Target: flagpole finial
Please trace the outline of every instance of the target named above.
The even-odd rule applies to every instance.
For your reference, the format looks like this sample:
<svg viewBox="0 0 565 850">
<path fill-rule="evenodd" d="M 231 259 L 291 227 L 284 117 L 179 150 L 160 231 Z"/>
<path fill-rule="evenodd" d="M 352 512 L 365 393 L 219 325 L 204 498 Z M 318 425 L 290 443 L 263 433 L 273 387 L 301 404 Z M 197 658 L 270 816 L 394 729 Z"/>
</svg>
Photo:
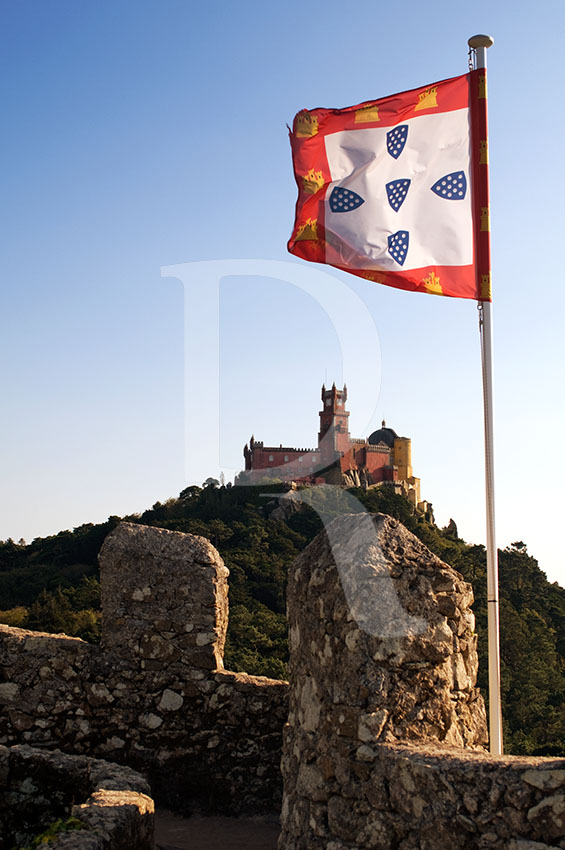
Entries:
<svg viewBox="0 0 565 850">
<path fill-rule="evenodd" d="M 494 43 L 494 39 L 490 36 L 485 34 L 478 34 L 473 36 L 468 39 L 468 43 L 469 47 L 474 48 L 487 48 L 491 47 Z"/>
</svg>

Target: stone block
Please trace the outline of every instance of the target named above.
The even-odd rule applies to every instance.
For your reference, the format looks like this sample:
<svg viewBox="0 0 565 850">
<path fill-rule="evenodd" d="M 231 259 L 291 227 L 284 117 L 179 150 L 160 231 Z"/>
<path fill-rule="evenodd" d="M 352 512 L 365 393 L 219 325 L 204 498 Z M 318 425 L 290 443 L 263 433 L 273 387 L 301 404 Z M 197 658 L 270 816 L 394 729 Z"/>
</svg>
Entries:
<svg viewBox="0 0 565 850">
<path fill-rule="evenodd" d="M 139 664 L 144 660 L 153 662 L 152 669 L 177 662 L 187 667 L 195 666 L 210 669 L 221 667 L 228 619 L 228 571 L 215 548 L 204 538 L 131 523 L 121 523 L 105 540 L 99 555 L 102 597 L 102 647 Z M 187 641 L 184 623 L 192 626 L 195 637 Z M 184 624 L 178 633 L 172 630 L 174 623 Z"/>
<path fill-rule="evenodd" d="M 338 518 L 297 558 L 288 575 L 288 610 L 290 633 L 290 713 L 283 746 L 284 812 L 279 850 L 313 850 L 329 827 L 325 848 L 353 850 L 506 850 L 546 850 L 545 839 L 565 849 L 563 784 L 565 764 L 555 760 L 494 758 L 481 749 L 486 740 L 485 707 L 476 687 L 477 661 L 470 588 L 456 571 L 439 561 L 426 547 L 391 517 L 349 515 Z M 315 702 L 314 716 L 306 709 Z"/>
</svg>

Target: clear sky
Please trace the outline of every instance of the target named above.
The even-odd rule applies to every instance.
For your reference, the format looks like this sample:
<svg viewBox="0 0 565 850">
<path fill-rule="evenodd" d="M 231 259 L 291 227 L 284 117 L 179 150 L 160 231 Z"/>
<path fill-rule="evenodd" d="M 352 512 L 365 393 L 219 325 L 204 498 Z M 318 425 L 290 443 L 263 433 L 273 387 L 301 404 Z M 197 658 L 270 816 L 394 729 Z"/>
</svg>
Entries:
<svg viewBox="0 0 565 850">
<path fill-rule="evenodd" d="M 238 258 L 294 261 L 286 252 L 296 196 L 286 125 L 301 107 L 346 106 L 466 72 L 468 36 L 480 31 L 494 35 L 496 45 L 488 51 L 494 292 L 497 538 L 501 547 L 521 538 L 552 580 L 565 581 L 562 535 L 564 463 L 564 288 L 559 249 L 563 235 L 563 3 L 516 0 L 404 2 L 231 2 L 4 0 L 1 12 L 2 162 L 0 338 L 2 377 L 0 538 L 31 538 L 145 508 L 178 493 L 186 484 L 184 443 L 185 411 L 213 435 L 213 413 L 189 385 L 185 394 L 183 284 L 159 270 L 172 264 Z M 328 270 L 366 306 L 376 325 L 380 346 L 368 345 L 343 371 L 337 333 L 316 299 L 281 279 L 233 275 L 224 279 L 220 292 L 220 463 L 228 478 L 243 465 L 242 447 L 252 433 L 269 444 L 315 446 L 321 382 L 348 381 L 352 435 L 365 438 L 384 416 L 391 428 L 412 439 L 414 469 L 441 525 L 454 517 L 464 538 L 477 543 L 485 541 L 480 367 L 476 304 L 397 291 Z M 215 334 L 200 326 L 202 370 L 214 359 Z M 200 461 L 210 455 L 210 476 L 219 474 L 218 447 L 204 441 L 195 451 Z"/>
</svg>

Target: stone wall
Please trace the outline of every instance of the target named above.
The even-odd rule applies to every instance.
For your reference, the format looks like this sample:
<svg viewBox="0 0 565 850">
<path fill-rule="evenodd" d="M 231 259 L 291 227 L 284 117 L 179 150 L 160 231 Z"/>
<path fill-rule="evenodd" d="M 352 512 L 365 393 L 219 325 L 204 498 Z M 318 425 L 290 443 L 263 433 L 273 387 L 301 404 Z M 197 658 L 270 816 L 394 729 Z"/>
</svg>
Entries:
<svg viewBox="0 0 565 850">
<path fill-rule="evenodd" d="M 281 790 L 280 767 L 281 731 L 287 716 L 287 683 L 223 670 L 222 657 L 227 621 L 227 570 L 216 550 L 203 538 L 124 522 L 107 537 L 100 554 L 104 638 L 100 647 L 73 638 L 0 626 L 0 744 L 23 743 L 104 758 L 134 767 L 149 778 L 154 794 L 181 811 L 194 803 L 227 813 L 278 809 Z"/>
<path fill-rule="evenodd" d="M 0 850 L 4 850 L 30 844 L 34 837 L 44 832 L 57 819 L 67 820 L 71 815 L 83 822 L 83 828 L 62 834 L 48 845 L 55 850 L 153 850 L 153 802 L 147 782 L 133 770 L 103 761 L 85 757 L 64 755 L 60 751 L 46 752 L 23 745 L 10 748 L 0 746 Z"/>
<path fill-rule="evenodd" d="M 195 669 L 210 670 L 223 668 L 223 656 L 228 620 L 228 571 L 215 548 L 203 537 L 124 523 L 117 532 L 107 536 L 99 555 L 101 584 L 102 620 L 102 646 L 146 671 L 167 671 L 169 675 L 187 676 Z"/>
<path fill-rule="evenodd" d="M 290 637 L 290 713 L 285 731 L 282 767 L 284 788 L 280 850 L 458 850 L 462 848 L 538 850 L 549 847 L 565 848 L 565 760 L 492 757 L 485 753 L 486 729 L 484 703 L 476 688 L 477 657 L 470 586 L 395 520 L 383 515 L 358 514 L 338 518 L 293 563 L 289 577 L 288 606 Z"/>
<path fill-rule="evenodd" d="M 49 635 L 0 626 L 0 744 L 20 743 L 112 760 L 139 770 L 151 783 L 154 795 L 181 811 L 196 802 L 228 814 L 276 809 L 280 803 L 280 734 L 285 721 L 283 765 L 284 793 L 280 850 L 454 850 L 459 848 L 529 850 L 565 849 L 565 760 L 490 757 L 484 750 L 486 727 L 483 701 L 476 688 L 477 655 L 470 586 L 392 518 L 359 514 L 336 519 L 301 555 L 290 570 L 288 600 L 291 658 L 290 713 L 287 709 L 288 683 L 223 670 L 222 659 L 227 620 L 227 572 L 216 550 L 202 538 L 124 523 L 108 536 L 101 553 L 103 640 L 100 648 L 63 635 Z M 13 748 L 9 758 L 0 752 L 0 780 L 8 790 L 19 775 L 21 801 L 35 783 L 26 748 Z M 52 781 L 58 793 L 38 807 L 56 813 L 69 807 L 69 783 Z M 89 803 L 92 822 L 118 800 L 114 797 L 105 802 L 94 793 Z M 72 783 L 73 793 L 92 794 L 79 773 Z M 9 803 L 0 812 L 8 824 Z"/>
</svg>

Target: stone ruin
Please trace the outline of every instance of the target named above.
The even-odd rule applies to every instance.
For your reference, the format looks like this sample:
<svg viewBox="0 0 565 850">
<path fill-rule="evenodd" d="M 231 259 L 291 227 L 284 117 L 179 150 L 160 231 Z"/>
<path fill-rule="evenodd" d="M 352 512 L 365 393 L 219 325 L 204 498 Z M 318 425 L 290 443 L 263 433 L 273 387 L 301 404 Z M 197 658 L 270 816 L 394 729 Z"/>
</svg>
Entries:
<svg viewBox="0 0 565 850">
<path fill-rule="evenodd" d="M 288 594 L 290 657 L 290 710 L 284 737 L 282 768 L 284 788 L 280 850 L 456 850 L 478 848 L 537 850 L 565 847 L 565 760 L 489 756 L 483 748 L 487 738 L 484 703 L 476 688 L 477 660 L 471 588 L 457 572 L 442 562 L 396 520 L 384 515 L 356 514 L 339 517 L 296 560 L 289 571 Z"/>
<path fill-rule="evenodd" d="M 21 743 L 103 758 L 133 767 L 149 779 L 155 797 L 182 812 L 194 805 L 230 814 L 276 810 L 281 798 L 280 757 L 282 728 L 286 720 L 288 683 L 224 670 L 222 661 L 228 617 L 227 570 L 215 548 L 205 538 L 124 522 L 107 536 L 100 553 L 102 596 L 102 646 L 91 645 L 79 639 L 0 626 L 0 745 Z"/>
<path fill-rule="evenodd" d="M 0 850 L 7 850 L 29 844 L 33 837 L 45 831 L 45 826 L 57 820 L 67 821 L 70 815 L 80 821 L 81 827 L 67 832 L 61 831 L 58 837 L 49 841 L 51 850 L 153 850 L 153 822 L 154 806 L 149 785 L 140 775 L 129 768 L 82 756 L 65 755 L 59 751 L 51 752 L 23 745 L 7 748 L 0 745 Z"/>
<path fill-rule="evenodd" d="M 282 830 L 279 850 L 453 850 L 461 848 L 527 850 L 565 850 L 565 760 L 489 756 L 484 749 L 486 730 L 484 705 L 475 685 L 477 664 L 470 586 L 396 521 L 383 515 L 358 514 L 339 517 L 295 561 L 289 575 L 288 608 L 290 632 L 290 712 L 288 683 L 223 670 L 222 656 L 227 624 L 227 571 L 214 547 L 202 538 L 124 522 L 107 537 L 100 554 L 103 619 L 102 646 L 92 646 L 78 639 L 0 626 L 0 745 L 28 744 L 130 765 L 150 781 L 152 794 L 180 812 L 195 804 L 231 815 L 280 809 L 282 785 L 279 767 L 284 726 Z"/>
</svg>

